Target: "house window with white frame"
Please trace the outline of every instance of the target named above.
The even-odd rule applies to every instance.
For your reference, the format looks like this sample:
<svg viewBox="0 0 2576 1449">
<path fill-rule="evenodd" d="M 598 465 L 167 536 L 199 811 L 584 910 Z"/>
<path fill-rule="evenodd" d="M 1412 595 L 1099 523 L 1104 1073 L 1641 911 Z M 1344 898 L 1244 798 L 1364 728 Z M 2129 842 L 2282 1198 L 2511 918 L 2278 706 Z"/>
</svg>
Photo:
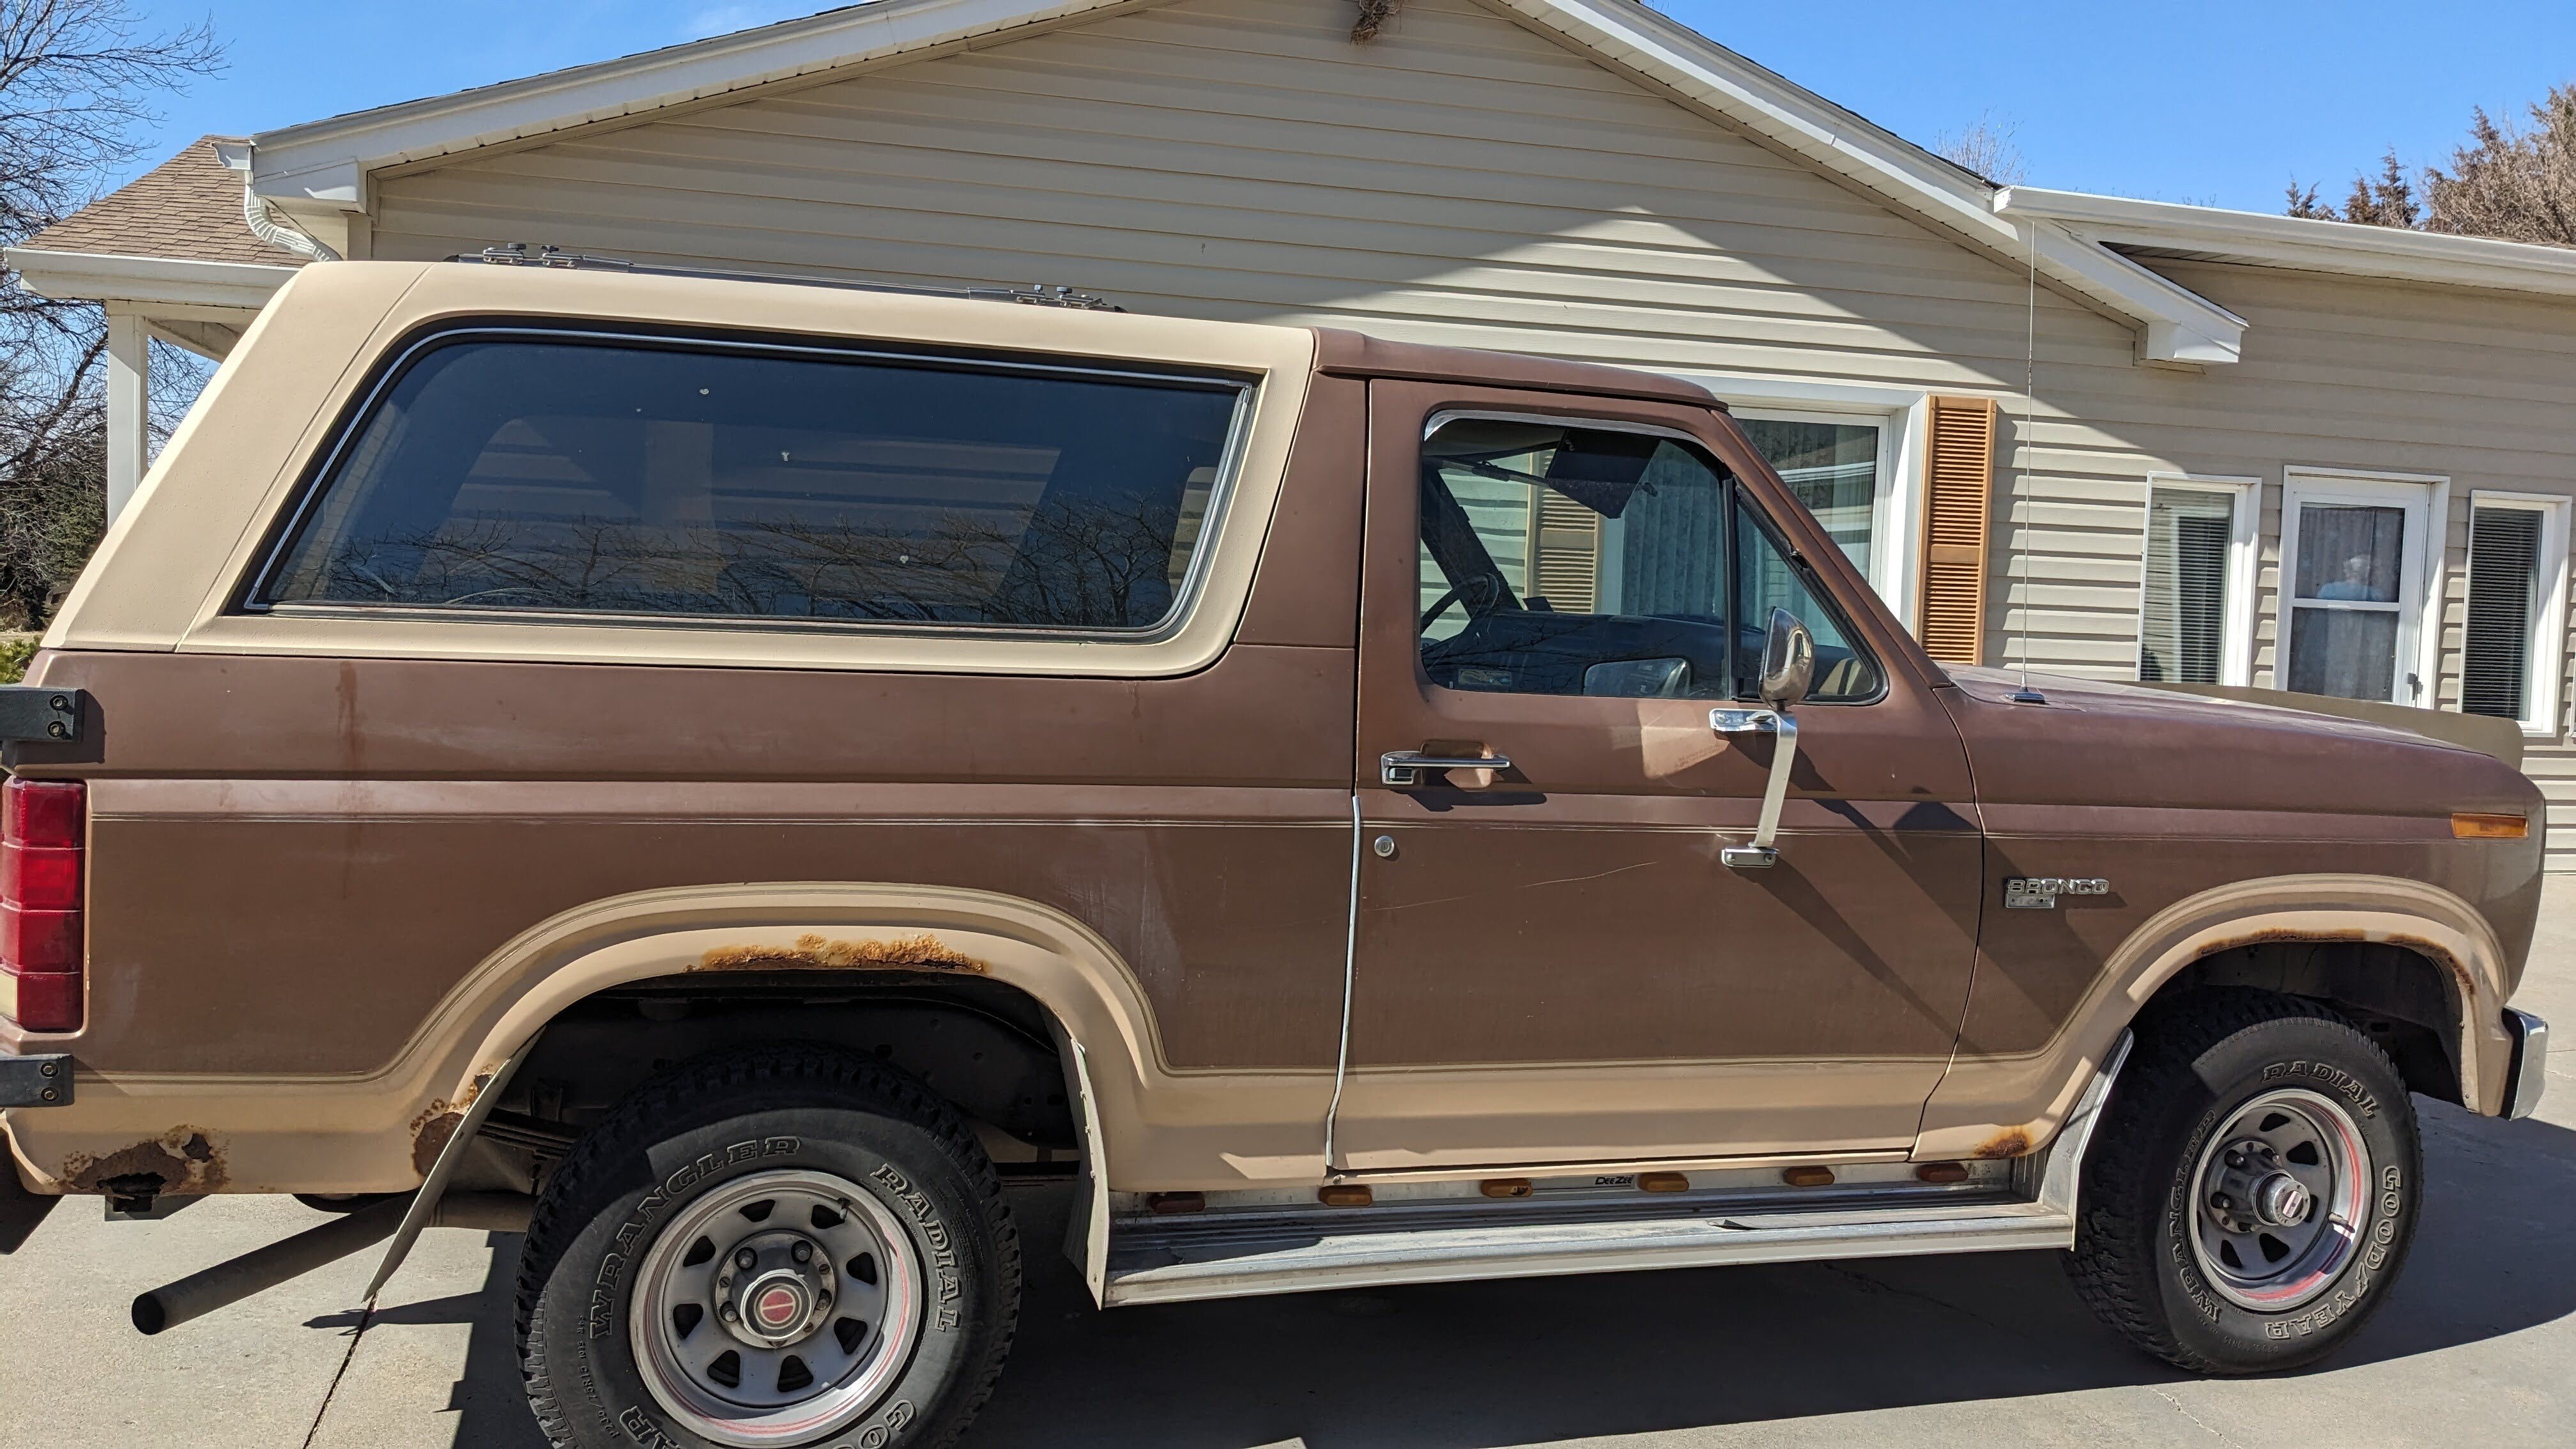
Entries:
<svg viewBox="0 0 2576 1449">
<path fill-rule="evenodd" d="M 2439 521 L 2447 516 L 2449 481 L 2440 477 L 2291 466 L 2284 473 L 2281 554 L 2283 640 L 2276 665 L 2276 687 L 2292 692 L 2432 707 L 2429 686 L 2441 632 L 2430 611 L 2438 598 L 2442 560 Z"/>
<path fill-rule="evenodd" d="M 1676 372 L 1720 398 L 1751 443 L 1807 507 L 1900 621 L 1913 627 L 1920 556 L 1919 477 L 1928 418 L 1927 393 L 1917 389 L 1750 374 Z"/>
<path fill-rule="evenodd" d="M 2159 473 L 2149 478 L 2141 595 L 2138 679 L 2149 682 L 2240 685 L 2250 682 L 2254 535 L 2258 480 Z"/>
<path fill-rule="evenodd" d="M 2564 642 L 2568 500 L 2558 497 L 2478 492 L 2471 498 L 2467 598 L 2462 642 L 2461 707 L 2464 712 L 2517 720 L 2529 734 L 2554 734 Z"/>
<path fill-rule="evenodd" d="M 1888 500 L 1882 483 L 1888 425 L 1879 417 L 1740 412 L 1737 419 L 1752 442 L 1863 575 L 1876 581 Z"/>
</svg>

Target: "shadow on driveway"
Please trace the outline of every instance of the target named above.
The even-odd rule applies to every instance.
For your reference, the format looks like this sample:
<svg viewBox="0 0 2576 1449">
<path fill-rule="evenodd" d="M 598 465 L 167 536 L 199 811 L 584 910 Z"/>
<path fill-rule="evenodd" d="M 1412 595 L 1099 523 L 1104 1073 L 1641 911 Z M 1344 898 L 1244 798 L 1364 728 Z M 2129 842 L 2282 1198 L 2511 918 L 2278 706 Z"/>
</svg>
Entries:
<svg viewBox="0 0 2576 1449">
<path fill-rule="evenodd" d="M 1365 1290 L 1097 1312 L 1060 1253 L 1067 1193 L 1051 1187 L 1015 1194 L 1030 1273 L 1020 1335 L 1001 1387 L 966 1441 L 970 1449 L 1103 1445 L 1235 1449 L 1301 1438 L 1313 1449 L 1455 1449 L 1668 1430 L 2173 1381 L 2181 1376 L 2135 1353 L 2092 1318 L 2066 1285 L 2053 1252 L 1691 1270 Z M 2576 1133 L 2541 1121 L 2495 1122 L 2422 1099 L 2430 1195 L 2412 1259 L 2393 1300 L 2331 1369 L 2422 1354 L 2536 1326 L 2576 1310 Z M 460 1445 L 540 1445 L 520 1399 L 509 1317 L 517 1240 L 505 1238 L 480 1302 L 456 1297 L 416 1308 L 475 1322 L 466 1374 L 457 1386 Z"/>
</svg>

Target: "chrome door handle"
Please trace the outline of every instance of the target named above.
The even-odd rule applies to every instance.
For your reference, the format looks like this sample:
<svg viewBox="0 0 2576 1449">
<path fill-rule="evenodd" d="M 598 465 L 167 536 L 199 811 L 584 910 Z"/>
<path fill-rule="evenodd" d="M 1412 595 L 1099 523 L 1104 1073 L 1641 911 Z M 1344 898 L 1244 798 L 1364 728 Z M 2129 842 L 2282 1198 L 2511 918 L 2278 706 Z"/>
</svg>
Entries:
<svg viewBox="0 0 2576 1449">
<path fill-rule="evenodd" d="M 1769 709 L 1721 708 L 1710 710 L 1710 727 L 1721 735 L 1771 734 L 1777 738 L 1755 835 L 1747 845 L 1721 848 L 1720 862 L 1733 869 L 1764 869 L 1776 864 L 1780 853 L 1775 842 L 1786 790 L 1797 751 L 1798 731 L 1796 719 L 1786 712 Z"/>
<path fill-rule="evenodd" d="M 1395 788 L 1414 788 L 1421 784 L 1421 772 L 1426 770 L 1479 769 L 1499 772 L 1512 769 L 1510 758 L 1498 754 L 1472 757 L 1460 756 L 1438 756 L 1412 752 L 1389 752 L 1381 755 L 1381 784 Z"/>
</svg>

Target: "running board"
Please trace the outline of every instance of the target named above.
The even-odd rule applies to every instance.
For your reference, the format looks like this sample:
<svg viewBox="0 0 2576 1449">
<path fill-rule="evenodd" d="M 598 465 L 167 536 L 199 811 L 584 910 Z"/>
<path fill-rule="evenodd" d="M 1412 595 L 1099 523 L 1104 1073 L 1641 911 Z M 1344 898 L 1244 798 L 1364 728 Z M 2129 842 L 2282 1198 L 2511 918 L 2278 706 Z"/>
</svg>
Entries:
<svg viewBox="0 0 2576 1449">
<path fill-rule="evenodd" d="M 1442 1183 L 1336 1187 L 1347 1207 L 1272 1192 L 1120 1194 L 1129 1210 L 1112 1214 L 1100 1302 L 1117 1306 L 1385 1285 L 1759 1263 L 2073 1247 L 2082 1164 L 2093 1130 L 2131 1042 L 2123 1033 L 2044 1154 L 2010 1163 L 1945 1164 L 1946 1174 L 1910 1163 L 1849 1163 L 1838 1170 L 1669 1172 L 1576 1179 L 1496 1179 L 1481 1185 Z M 1789 1186 L 1808 1173 L 1813 1187 Z"/>
<path fill-rule="evenodd" d="M 2070 1247 L 2075 1233 L 2072 1215 L 2033 1201 L 1859 1203 L 1835 1209 L 1725 1211 L 1702 1203 L 1671 1215 L 1515 1222 L 1485 1212 L 1407 1213 L 1403 1225 L 1360 1222 L 1369 1210 L 1325 1210 L 1238 1229 L 1217 1221 L 1122 1224 L 1114 1235 L 1104 1300 L 1113 1306 L 1379 1285 L 1823 1259 Z"/>
</svg>

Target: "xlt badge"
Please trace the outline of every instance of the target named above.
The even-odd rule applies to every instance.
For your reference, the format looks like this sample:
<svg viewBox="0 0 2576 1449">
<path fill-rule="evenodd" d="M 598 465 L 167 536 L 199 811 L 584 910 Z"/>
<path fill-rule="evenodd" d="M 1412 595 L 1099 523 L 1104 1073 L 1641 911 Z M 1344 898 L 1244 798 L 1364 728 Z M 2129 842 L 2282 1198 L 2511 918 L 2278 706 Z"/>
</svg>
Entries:
<svg viewBox="0 0 2576 1449">
<path fill-rule="evenodd" d="M 2059 895 L 2098 896 L 2110 894 L 2109 882 L 2102 878 L 2073 878 L 2034 877 L 2030 878 L 2009 878 L 2005 883 L 2005 904 L 2007 908 L 2054 909 Z"/>
</svg>

